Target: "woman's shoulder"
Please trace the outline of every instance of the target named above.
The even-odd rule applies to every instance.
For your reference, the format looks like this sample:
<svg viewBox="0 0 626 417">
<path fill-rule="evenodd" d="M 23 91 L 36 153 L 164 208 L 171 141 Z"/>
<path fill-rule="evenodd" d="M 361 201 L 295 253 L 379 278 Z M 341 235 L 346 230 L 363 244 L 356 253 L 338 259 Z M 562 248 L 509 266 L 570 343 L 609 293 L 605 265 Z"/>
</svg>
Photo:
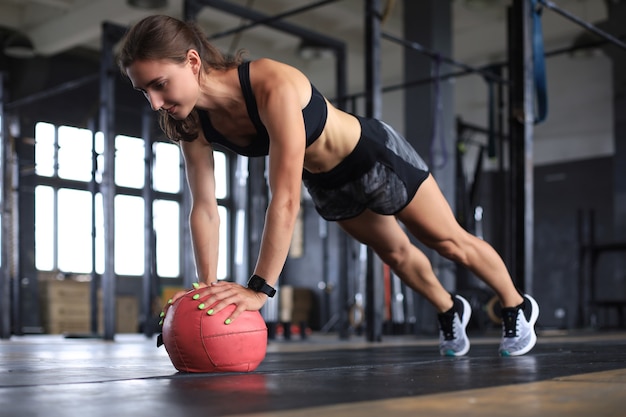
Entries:
<svg viewBox="0 0 626 417">
<path fill-rule="evenodd" d="M 290 84 L 300 86 L 308 86 L 310 83 L 307 76 L 298 69 L 288 64 L 268 58 L 260 58 L 250 62 L 250 73 L 251 81 L 256 85 L 265 85 L 274 89 L 278 85 L 283 85 Z"/>
<path fill-rule="evenodd" d="M 251 75 L 272 76 L 270 75 L 285 77 L 306 77 L 300 70 L 293 66 L 286 63 L 269 58 L 260 58 L 250 62 L 250 69 Z"/>
</svg>

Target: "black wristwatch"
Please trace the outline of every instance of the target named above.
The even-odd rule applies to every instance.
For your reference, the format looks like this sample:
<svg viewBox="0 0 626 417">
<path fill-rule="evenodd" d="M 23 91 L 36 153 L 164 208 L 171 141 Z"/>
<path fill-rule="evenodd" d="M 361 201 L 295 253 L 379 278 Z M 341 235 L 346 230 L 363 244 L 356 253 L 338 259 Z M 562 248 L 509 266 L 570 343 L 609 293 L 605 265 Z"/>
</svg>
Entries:
<svg viewBox="0 0 626 417">
<path fill-rule="evenodd" d="M 273 287 L 267 284 L 266 280 L 261 277 L 257 275 L 252 275 L 247 283 L 247 287 L 255 291 L 256 292 L 260 292 L 265 293 L 269 297 L 273 297 L 277 291 Z"/>
</svg>

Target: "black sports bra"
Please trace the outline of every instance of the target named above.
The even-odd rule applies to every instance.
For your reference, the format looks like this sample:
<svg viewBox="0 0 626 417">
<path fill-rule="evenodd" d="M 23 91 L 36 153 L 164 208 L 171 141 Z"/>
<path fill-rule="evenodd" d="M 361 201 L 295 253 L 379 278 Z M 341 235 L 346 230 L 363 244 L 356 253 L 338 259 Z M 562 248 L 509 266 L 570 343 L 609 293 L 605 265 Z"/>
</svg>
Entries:
<svg viewBox="0 0 626 417">
<path fill-rule="evenodd" d="M 238 74 L 247 109 L 248 114 L 256 129 L 257 135 L 250 145 L 243 147 L 234 144 L 215 129 L 211 123 L 208 113 L 204 111 L 198 112 L 204 134 L 208 142 L 221 145 L 239 154 L 246 156 L 264 156 L 268 155 L 269 149 L 269 135 L 259 116 L 257 104 L 251 87 L 249 69 L 250 62 L 245 62 L 238 67 Z M 321 134 L 325 125 L 327 117 L 327 106 L 324 98 L 320 92 L 312 85 L 312 95 L 310 101 L 302 111 L 305 125 L 306 139 L 306 146 L 311 145 Z"/>
</svg>

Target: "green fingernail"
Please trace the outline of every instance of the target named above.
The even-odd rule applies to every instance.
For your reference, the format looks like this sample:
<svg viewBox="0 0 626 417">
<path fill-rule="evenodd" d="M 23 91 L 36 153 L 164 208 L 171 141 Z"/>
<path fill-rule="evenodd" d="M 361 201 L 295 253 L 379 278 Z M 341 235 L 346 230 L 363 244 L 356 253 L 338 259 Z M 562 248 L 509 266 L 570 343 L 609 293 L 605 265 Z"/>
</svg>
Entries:
<svg viewBox="0 0 626 417">
<path fill-rule="evenodd" d="M 205 304 L 203 303 L 201 303 L 198 307 L 198 309 L 202 310 L 203 309 L 205 308 Z"/>
<path fill-rule="evenodd" d="M 171 297 L 168 301 L 168 304 L 172 304 L 173 303 L 173 299 Z"/>
<path fill-rule="evenodd" d="M 233 321 L 230 319 L 226 319 L 225 322 L 226 325 L 228 325 Z"/>
<path fill-rule="evenodd" d="M 160 320 L 159 325 L 163 325 L 163 320 Z"/>
<path fill-rule="evenodd" d="M 200 296 L 199 294 L 195 294 L 192 298 L 194 299 L 192 300 L 197 300 Z"/>
<path fill-rule="evenodd" d="M 207 313 L 208 315 L 212 315 L 214 312 L 214 310 L 212 309 L 208 310 Z"/>
<path fill-rule="evenodd" d="M 198 289 L 199 287 L 199 283 L 195 282 L 192 284 L 195 289 Z"/>
<path fill-rule="evenodd" d="M 161 312 L 160 315 L 161 319 L 162 318 L 165 316 L 165 312 Z"/>
</svg>

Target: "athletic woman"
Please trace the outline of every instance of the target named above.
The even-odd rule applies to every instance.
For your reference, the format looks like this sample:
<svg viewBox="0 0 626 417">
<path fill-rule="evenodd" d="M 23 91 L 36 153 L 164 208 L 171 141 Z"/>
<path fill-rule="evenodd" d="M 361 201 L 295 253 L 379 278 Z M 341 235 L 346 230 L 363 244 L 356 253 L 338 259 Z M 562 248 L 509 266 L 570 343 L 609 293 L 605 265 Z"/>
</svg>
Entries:
<svg viewBox="0 0 626 417">
<path fill-rule="evenodd" d="M 198 302 L 211 307 L 206 313 L 212 314 L 231 304 L 237 306 L 226 322 L 233 322 L 244 310 L 259 310 L 271 295 L 286 260 L 299 207 L 302 182 L 310 194 L 320 215 L 326 220 L 337 222 L 347 233 L 368 246 L 411 288 L 427 299 L 439 313 L 440 354 L 450 356 L 464 356 L 471 346 L 465 331 L 471 315 L 470 304 L 461 295 L 451 295 L 439 282 L 427 257 L 412 243 L 399 222 L 417 239 L 443 256 L 468 269 L 492 288 L 503 307 L 503 333 L 499 351 L 504 356 L 526 354 L 536 343 L 535 325 L 539 308 L 533 297 L 518 292 L 502 259 L 490 245 L 461 228 L 424 161 L 403 137 L 388 125 L 378 120 L 356 116 L 337 109 L 315 88 L 303 73 L 291 66 L 269 59 L 245 61 L 240 53 L 234 57 L 227 57 L 211 44 L 197 25 L 165 16 L 149 16 L 133 26 L 123 40 L 118 62 L 135 89 L 143 93 L 154 111 L 159 111 L 162 130 L 170 139 L 179 143 L 184 157 L 188 184 L 193 200 L 189 220 L 198 277 L 205 290 Z M 219 221 L 215 191 L 213 144 L 219 144 L 239 154 L 251 157 L 268 157 L 270 195 L 259 253 L 253 274 L 247 286 L 217 280 Z"/>
</svg>

